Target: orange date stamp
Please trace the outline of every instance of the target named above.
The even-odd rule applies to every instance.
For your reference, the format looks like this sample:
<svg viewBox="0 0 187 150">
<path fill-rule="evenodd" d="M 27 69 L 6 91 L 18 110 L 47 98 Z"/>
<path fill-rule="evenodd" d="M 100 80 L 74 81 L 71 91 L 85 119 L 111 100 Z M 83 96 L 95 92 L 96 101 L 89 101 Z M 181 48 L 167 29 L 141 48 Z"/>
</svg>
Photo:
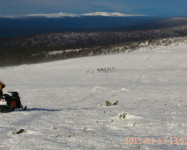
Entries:
<svg viewBox="0 0 187 150">
<path fill-rule="evenodd" d="M 150 137 L 143 138 L 139 137 L 126 137 L 125 140 L 124 144 L 128 145 L 127 144 L 133 145 L 131 144 L 138 145 L 145 144 L 149 145 L 150 143 L 150 145 L 157 144 L 162 145 L 167 144 L 171 144 L 171 145 L 175 144 L 180 145 L 187 145 L 187 137 L 178 138 L 176 137 L 158 137 L 160 138 Z"/>
</svg>

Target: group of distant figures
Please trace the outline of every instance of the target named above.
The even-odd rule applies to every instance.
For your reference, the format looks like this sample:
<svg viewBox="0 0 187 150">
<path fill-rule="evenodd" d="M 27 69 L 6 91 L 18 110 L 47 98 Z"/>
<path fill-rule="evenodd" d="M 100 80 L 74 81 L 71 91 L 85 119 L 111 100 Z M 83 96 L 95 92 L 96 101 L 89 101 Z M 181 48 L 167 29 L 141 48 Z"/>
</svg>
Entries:
<svg viewBox="0 0 187 150">
<path fill-rule="evenodd" d="M 99 68 L 98 67 L 97 72 L 102 72 L 115 70 L 117 68 L 113 67 L 111 68 Z"/>
<path fill-rule="evenodd" d="M 97 67 L 96 72 L 106 72 L 116 70 L 116 67 L 111 67 L 109 68 L 98 68 Z M 91 72 L 94 73 L 95 71 L 94 70 L 90 71 L 91 70 L 87 70 L 87 73 Z"/>
</svg>

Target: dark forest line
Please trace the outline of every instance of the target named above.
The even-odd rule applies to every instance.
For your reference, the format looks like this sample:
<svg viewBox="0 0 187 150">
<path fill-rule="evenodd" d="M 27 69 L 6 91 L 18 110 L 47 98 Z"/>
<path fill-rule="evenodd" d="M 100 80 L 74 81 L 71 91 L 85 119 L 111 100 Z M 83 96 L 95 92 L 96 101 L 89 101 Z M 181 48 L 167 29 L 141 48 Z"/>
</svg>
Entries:
<svg viewBox="0 0 187 150">
<path fill-rule="evenodd" d="M 187 36 L 187 25 L 176 27 L 158 29 L 150 30 L 132 31 L 120 32 L 113 31 L 107 32 L 106 31 L 100 32 L 75 32 L 55 33 L 23 37 L 19 38 L 3 39 L 0 40 L 0 66 L 4 66 L 26 64 L 44 62 L 72 58 L 86 56 L 90 56 L 104 54 L 121 52 L 119 48 L 114 50 L 114 46 L 115 47 L 123 46 L 123 52 L 131 50 L 138 48 L 141 43 L 146 41 L 153 42 L 156 40 L 161 39 L 167 38 L 182 37 Z M 48 55 L 52 52 L 57 52 L 52 55 Z"/>
</svg>

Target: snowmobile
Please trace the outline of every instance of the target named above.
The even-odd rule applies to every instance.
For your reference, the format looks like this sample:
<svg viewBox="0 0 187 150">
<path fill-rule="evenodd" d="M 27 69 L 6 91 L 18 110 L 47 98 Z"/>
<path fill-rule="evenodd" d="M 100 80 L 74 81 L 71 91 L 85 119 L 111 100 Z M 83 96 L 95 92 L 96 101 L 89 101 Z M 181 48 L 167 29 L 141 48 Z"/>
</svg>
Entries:
<svg viewBox="0 0 187 150">
<path fill-rule="evenodd" d="M 19 93 L 15 91 L 11 92 L 9 92 L 10 94 L 11 95 L 7 94 L 3 94 L 3 95 L 0 99 L 0 112 L 10 112 L 16 110 L 21 110 L 19 111 L 23 110 L 26 110 L 27 108 L 27 106 L 24 106 L 24 108 L 22 104 L 21 106 L 21 101 L 19 95 Z"/>
</svg>

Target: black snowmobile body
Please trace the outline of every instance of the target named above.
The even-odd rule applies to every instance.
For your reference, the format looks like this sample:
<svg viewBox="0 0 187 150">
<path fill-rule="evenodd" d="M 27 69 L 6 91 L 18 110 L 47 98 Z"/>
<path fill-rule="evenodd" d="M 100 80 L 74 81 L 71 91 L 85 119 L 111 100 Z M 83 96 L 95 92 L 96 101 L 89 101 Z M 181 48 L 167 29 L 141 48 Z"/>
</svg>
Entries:
<svg viewBox="0 0 187 150">
<path fill-rule="evenodd" d="M 23 109 L 23 105 L 22 107 L 21 102 L 19 95 L 19 93 L 15 91 L 13 92 L 8 92 L 12 95 L 7 94 L 3 94 L 3 95 L 0 100 L 0 112 L 9 112 L 13 111 L 17 109 L 21 110 L 25 110 L 26 109 L 26 105 Z"/>
</svg>

